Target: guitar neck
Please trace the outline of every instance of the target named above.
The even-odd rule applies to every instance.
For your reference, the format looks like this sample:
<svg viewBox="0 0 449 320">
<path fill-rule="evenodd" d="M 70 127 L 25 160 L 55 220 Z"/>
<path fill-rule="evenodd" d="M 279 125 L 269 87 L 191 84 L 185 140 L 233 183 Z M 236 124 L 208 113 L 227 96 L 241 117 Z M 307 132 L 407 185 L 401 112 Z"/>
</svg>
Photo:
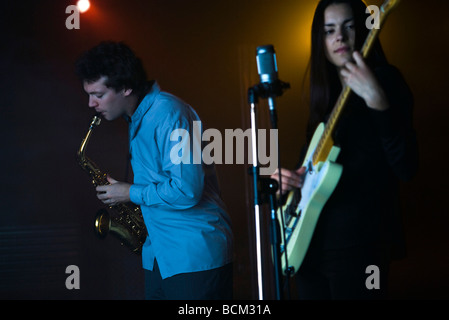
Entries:
<svg viewBox="0 0 449 320">
<path fill-rule="evenodd" d="M 333 139 L 333 134 L 337 125 L 337 124 L 350 96 L 351 91 L 350 87 L 345 84 L 339 97 L 332 111 L 326 124 L 325 129 L 312 156 L 313 164 L 315 165 L 326 160 L 330 151 L 334 144 Z M 384 23 L 388 15 L 394 7 L 398 5 L 399 0 L 386 0 L 379 10 L 379 28 L 372 28 L 367 36 L 360 52 L 364 59 L 368 56 L 380 32 L 380 28 Z"/>
</svg>

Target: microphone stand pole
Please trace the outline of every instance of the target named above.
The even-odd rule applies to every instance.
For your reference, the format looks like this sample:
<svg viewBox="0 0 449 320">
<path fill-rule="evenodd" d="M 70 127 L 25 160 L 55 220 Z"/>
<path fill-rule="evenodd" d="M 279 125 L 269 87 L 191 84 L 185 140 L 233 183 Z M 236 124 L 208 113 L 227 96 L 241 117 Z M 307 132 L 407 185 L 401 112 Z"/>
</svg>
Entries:
<svg viewBox="0 0 449 320">
<path fill-rule="evenodd" d="M 252 148 L 253 172 L 255 218 L 256 230 L 256 241 L 257 263 L 258 277 L 259 299 L 263 300 L 262 264 L 261 245 L 260 216 L 259 208 L 260 202 L 259 186 L 262 186 L 262 191 L 269 194 L 270 204 L 270 224 L 273 258 L 275 281 L 275 287 L 276 299 L 280 301 L 283 297 L 282 290 L 281 249 L 281 236 L 279 221 L 276 215 L 276 192 L 278 188 L 278 183 L 272 179 L 261 179 L 258 165 L 257 140 L 256 106 L 259 95 L 268 99 L 271 120 L 273 129 L 277 129 L 277 117 L 274 97 L 282 95 L 282 89 L 289 88 L 289 84 L 277 80 L 274 84 L 262 83 L 253 87 L 248 90 L 248 98 L 251 109 L 251 126 Z M 279 182 L 281 182 L 280 168 L 281 168 L 280 161 L 278 161 Z M 287 255 L 285 255 L 287 269 L 288 265 Z M 283 217 L 281 211 L 281 221 L 283 224 Z M 281 183 L 279 184 L 279 188 L 282 193 Z M 278 158 L 279 160 L 279 146 L 278 148 Z M 280 207 L 282 212 L 282 205 Z M 288 270 L 286 272 L 288 277 Z"/>
<path fill-rule="evenodd" d="M 276 297 L 278 300 L 283 299 L 282 282 L 281 253 L 281 236 L 285 244 L 285 234 L 281 234 L 279 220 L 276 214 L 277 203 L 275 195 L 276 189 L 273 194 L 270 194 L 271 220 L 271 238 L 273 254 L 273 258 L 276 290 Z M 277 122 L 277 114 L 275 97 L 282 95 L 282 90 L 290 87 L 289 84 L 277 80 L 276 82 L 263 84 L 264 90 L 264 94 L 267 96 L 272 129 L 278 129 Z M 278 173 L 280 195 L 282 195 L 281 166 L 279 141 L 277 141 Z M 287 290 L 288 298 L 290 298 L 289 277 L 288 271 L 289 269 L 287 254 L 285 255 L 286 264 L 287 268 L 286 272 L 287 276 Z M 284 218 L 282 210 L 282 204 L 279 205 L 281 223 L 284 224 Z"/>
<path fill-rule="evenodd" d="M 248 91 L 248 101 L 250 105 L 251 110 L 250 111 L 251 121 L 252 161 L 253 165 L 252 170 L 253 183 L 254 195 L 254 209 L 255 221 L 256 243 L 256 254 L 258 289 L 258 296 L 259 300 L 263 300 L 263 291 L 262 268 L 261 236 L 260 223 L 259 200 L 259 172 L 257 152 L 257 134 L 256 111 L 256 106 L 258 99 L 256 91 L 254 87 L 250 87 Z"/>
<path fill-rule="evenodd" d="M 273 260 L 275 277 L 276 295 L 277 300 L 283 299 L 282 286 L 282 279 L 281 256 L 281 235 L 279 221 L 276 214 L 277 203 L 276 200 L 276 189 L 275 192 L 270 194 L 270 198 L 271 218 L 270 222 L 271 228 L 271 238 L 273 254 Z M 277 124 L 277 119 L 276 104 L 274 96 L 271 92 L 268 98 L 268 103 L 270 115 L 272 129 L 278 129 Z M 281 170 L 280 160 L 279 147 L 279 141 L 277 141 L 277 149 L 279 180 L 279 189 L 281 195 L 282 193 Z M 283 224 L 283 216 L 281 211 L 281 218 Z M 279 206 L 281 210 L 282 210 L 282 206 Z"/>
</svg>

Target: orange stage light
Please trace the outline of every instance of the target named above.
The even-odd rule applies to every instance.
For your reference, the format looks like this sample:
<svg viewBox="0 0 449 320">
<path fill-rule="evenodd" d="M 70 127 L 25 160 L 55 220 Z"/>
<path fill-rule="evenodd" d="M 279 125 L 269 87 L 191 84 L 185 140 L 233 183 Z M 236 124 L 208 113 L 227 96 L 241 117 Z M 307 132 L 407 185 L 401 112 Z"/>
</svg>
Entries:
<svg viewBox="0 0 449 320">
<path fill-rule="evenodd" d="M 80 0 L 77 2 L 77 6 L 80 12 L 82 13 L 86 12 L 89 8 L 90 7 L 90 3 L 89 0 Z"/>
</svg>

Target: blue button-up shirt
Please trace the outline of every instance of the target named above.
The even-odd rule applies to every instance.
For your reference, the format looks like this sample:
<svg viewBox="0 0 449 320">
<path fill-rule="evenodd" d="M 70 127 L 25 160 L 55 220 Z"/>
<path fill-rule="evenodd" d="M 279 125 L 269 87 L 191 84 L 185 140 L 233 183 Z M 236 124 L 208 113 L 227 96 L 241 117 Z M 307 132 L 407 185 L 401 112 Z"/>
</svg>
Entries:
<svg viewBox="0 0 449 320">
<path fill-rule="evenodd" d="M 175 129 L 185 129 L 193 139 L 193 121 L 200 121 L 199 117 L 191 107 L 173 95 L 162 91 L 155 81 L 150 91 L 139 105 L 129 121 L 129 131 L 131 162 L 134 175 L 134 182 L 130 189 L 130 200 L 140 206 L 148 232 L 148 236 L 142 251 L 143 268 L 152 270 L 155 258 L 158 263 L 163 279 L 181 273 L 209 270 L 222 266 L 232 261 L 232 234 L 230 220 L 220 196 L 216 174 L 214 167 L 203 164 L 195 164 L 199 161 L 174 161 L 170 156 L 172 150 L 178 150 L 183 139 L 172 141 L 171 136 Z M 193 160 L 193 153 L 190 149 L 190 160 Z M 183 146 L 189 147 L 189 143 Z"/>
</svg>

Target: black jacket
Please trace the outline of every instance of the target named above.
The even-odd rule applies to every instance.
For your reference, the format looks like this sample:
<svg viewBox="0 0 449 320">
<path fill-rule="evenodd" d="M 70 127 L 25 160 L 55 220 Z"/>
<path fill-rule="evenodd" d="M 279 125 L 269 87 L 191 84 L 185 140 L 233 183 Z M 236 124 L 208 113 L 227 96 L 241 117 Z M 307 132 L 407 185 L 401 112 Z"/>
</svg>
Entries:
<svg viewBox="0 0 449 320">
<path fill-rule="evenodd" d="M 385 66 L 375 69 L 374 71 L 387 96 L 390 107 L 387 111 L 378 111 L 368 108 L 361 98 L 352 93 L 335 133 L 334 141 L 341 149 L 337 162 L 344 166 L 341 179 L 322 211 L 309 250 L 333 250 L 362 245 L 371 245 L 403 249 L 403 238 L 399 210 L 399 180 L 409 180 L 415 173 L 418 166 L 418 154 L 416 138 L 412 123 L 413 97 L 400 72 L 392 66 Z"/>
</svg>

